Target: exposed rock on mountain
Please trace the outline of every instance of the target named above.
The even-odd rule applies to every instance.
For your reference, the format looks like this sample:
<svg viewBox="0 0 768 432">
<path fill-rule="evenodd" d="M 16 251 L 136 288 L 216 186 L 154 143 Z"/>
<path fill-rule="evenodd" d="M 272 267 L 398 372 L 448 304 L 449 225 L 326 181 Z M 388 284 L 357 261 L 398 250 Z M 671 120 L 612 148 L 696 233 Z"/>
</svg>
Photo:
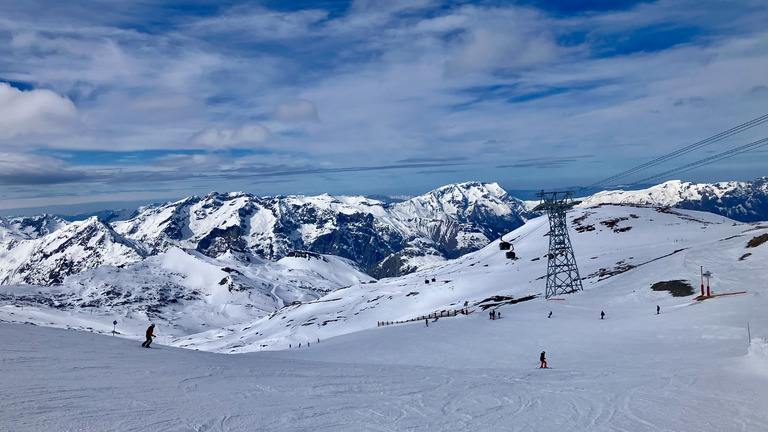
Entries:
<svg viewBox="0 0 768 432">
<path fill-rule="evenodd" d="M 408 248 L 408 257 L 435 256 L 435 250 L 442 259 L 451 259 L 484 246 L 494 239 L 523 224 L 527 215 L 523 202 L 510 196 L 497 184 L 466 183 L 446 186 L 419 197 L 393 204 L 363 197 L 301 196 L 262 198 L 243 193 L 218 194 L 212 193 L 202 198 L 194 197 L 157 207 L 141 209 L 137 218 L 114 223 L 116 231 L 129 238 L 146 245 L 152 254 L 174 247 L 194 249 L 213 258 L 229 251 L 272 260 L 278 259 L 297 249 L 335 255 L 350 259 L 377 277 L 406 273 L 415 269 L 414 265 L 392 266 L 391 257 Z M 391 264 L 381 265 L 384 259 L 389 259 Z"/>
</svg>

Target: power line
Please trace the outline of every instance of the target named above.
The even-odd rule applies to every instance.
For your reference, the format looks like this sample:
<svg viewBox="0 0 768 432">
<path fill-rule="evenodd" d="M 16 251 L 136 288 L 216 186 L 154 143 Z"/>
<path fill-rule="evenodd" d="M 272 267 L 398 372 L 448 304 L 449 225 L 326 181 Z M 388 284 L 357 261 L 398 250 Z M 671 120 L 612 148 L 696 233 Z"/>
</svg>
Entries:
<svg viewBox="0 0 768 432">
<path fill-rule="evenodd" d="M 712 143 L 720 141 L 764 123 L 768 121 L 768 114 L 759 117 L 695 143 L 687 146 L 675 151 L 612 176 L 594 183 L 581 189 L 590 189 L 603 186 L 611 182 L 627 176 L 634 173 L 653 167 L 667 161 L 705 146 Z"/>
<path fill-rule="evenodd" d="M 714 155 L 679 167 L 662 173 L 639 180 L 628 186 L 634 186 L 671 175 L 683 172 L 706 165 L 753 150 L 760 147 L 768 145 L 768 137 L 759 140 L 715 155 Z"/>
</svg>

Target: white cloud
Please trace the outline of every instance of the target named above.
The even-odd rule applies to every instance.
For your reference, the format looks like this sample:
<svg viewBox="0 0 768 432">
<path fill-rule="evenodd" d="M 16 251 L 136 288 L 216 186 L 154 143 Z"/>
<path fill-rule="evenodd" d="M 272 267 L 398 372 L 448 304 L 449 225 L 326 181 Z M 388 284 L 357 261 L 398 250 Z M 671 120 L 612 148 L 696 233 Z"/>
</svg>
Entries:
<svg viewBox="0 0 768 432">
<path fill-rule="evenodd" d="M 307 36 L 311 31 L 309 27 L 327 18 L 328 12 L 321 10 L 302 10 L 294 12 L 278 12 L 260 8 L 234 7 L 224 15 L 200 20 L 189 25 L 188 28 L 197 33 L 202 33 L 208 35 L 217 35 L 226 34 L 237 40 L 244 38 L 250 41 L 259 40 L 261 41 L 291 39 Z"/>
<path fill-rule="evenodd" d="M 21 134 L 30 133 L 48 134 L 62 132 L 77 116 L 77 111 L 72 101 L 49 90 L 41 89 L 22 91 L 13 87 L 6 83 L 0 83 L 0 139 L 9 139 Z"/>
<path fill-rule="evenodd" d="M 273 117 L 277 120 L 292 122 L 301 121 L 319 121 L 316 105 L 312 102 L 307 100 L 300 100 L 293 103 L 279 105 L 275 111 Z"/>
<path fill-rule="evenodd" d="M 229 129 L 207 128 L 197 133 L 190 138 L 190 142 L 194 144 L 213 149 L 220 148 L 240 148 L 249 147 L 255 144 L 265 143 L 269 139 L 270 133 L 266 127 L 256 124 L 248 124 L 236 129 Z"/>
<path fill-rule="evenodd" d="M 451 57 L 445 64 L 446 75 L 455 77 L 475 72 L 493 72 L 498 69 L 517 69 L 533 67 L 553 62 L 563 50 L 556 42 L 549 28 L 543 24 L 547 21 L 538 13 L 524 8 L 511 8 L 503 10 L 468 7 L 462 13 L 468 23 L 464 29 L 466 33 L 460 40 L 459 44 L 451 49 Z"/>
</svg>

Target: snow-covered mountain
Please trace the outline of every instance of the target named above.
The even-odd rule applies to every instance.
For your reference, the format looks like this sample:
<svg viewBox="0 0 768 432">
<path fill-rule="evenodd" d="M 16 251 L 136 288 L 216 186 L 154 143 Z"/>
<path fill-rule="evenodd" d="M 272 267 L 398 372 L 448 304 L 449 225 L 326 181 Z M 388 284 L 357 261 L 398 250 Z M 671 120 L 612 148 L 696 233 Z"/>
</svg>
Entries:
<svg viewBox="0 0 768 432">
<path fill-rule="evenodd" d="M 0 319 L 12 320 L 1 311 L 13 312 L 14 320 L 65 324 L 76 314 L 80 326 L 107 332 L 113 316 L 123 324 L 123 333 L 137 335 L 148 320 L 163 324 L 165 344 L 227 353 L 286 348 L 290 344 L 328 338 L 400 321 L 423 320 L 423 316 L 445 316 L 463 310 L 487 314 L 487 309 L 529 301 L 542 301 L 547 265 L 548 225 L 546 217 L 535 218 L 504 237 L 515 245 L 516 259 L 509 260 L 497 241 L 477 251 L 401 277 L 374 280 L 354 270 L 349 261 L 305 252 L 275 262 L 255 261 L 245 265 L 232 253 L 214 259 L 197 252 L 174 249 L 123 268 L 107 266 L 65 279 L 63 286 L 45 289 L 25 286 L 4 287 L 6 304 L 11 298 L 18 307 L 0 310 Z M 741 223 L 711 213 L 655 207 L 603 204 L 574 210 L 568 214 L 571 238 L 585 291 L 606 293 L 605 309 L 638 298 L 662 298 L 650 288 L 660 282 L 681 281 L 693 287 L 686 297 L 697 295 L 701 265 L 716 274 L 714 293 L 724 293 L 762 286 L 761 278 L 768 275 L 768 224 Z M 18 305 L 25 305 L 28 312 L 19 311 Z"/>
<path fill-rule="evenodd" d="M 697 184 L 675 180 L 641 190 L 629 191 L 617 190 L 600 192 L 588 197 L 580 198 L 583 207 L 602 203 L 633 204 L 673 207 L 687 209 L 705 211 L 725 216 L 741 222 L 751 222 L 768 220 L 768 177 L 761 177 L 752 182 L 722 182 L 710 184 Z"/>
<path fill-rule="evenodd" d="M 297 250 L 337 256 L 351 260 L 371 276 L 378 278 L 402 275 L 428 268 L 480 249 L 535 216 L 530 210 L 536 203 L 517 200 L 495 183 L 473 182 L 446 186 L 403 202 L 387 202 L 359 196 L 283 196 L 263 198 L 244 193 L 212 194 L 138 209 L 132 218 L 108 223 L 95 218 L 73 223 L 51 216 L 27 218 L 0 219 L 0 283 L 60 284 L 65 277 L 103 265 L 121 266 L 176 248 L 215 258 L 228 254 L 243 264 L 261 259 L 278 260 Z M 705 210 L 741 221 L 768 220 L 768 179 L 764 178 L 751 183 L 728 182 L 712 184 L 695 184 L 672 181 L 641 191 L 610 191 L 583 198 L 581 207 L 603 203 L 626 203 Z"/>
<path fill-rule="evenodd" d="M 384 322 L 408 321 L 429 315 L 433 317 L 463 309 L 485 313 L 490 308 L 543 297 L 547 267 L 548 222 L 543 216 L 533 220 L 506 236 L 513 242 L 518 260 L 509 260 L 497 241 L 476 252 L 406 276 L 353 285 L 312 302 L 287 306 L 265 318 L 246 326 L 232 326 L 198 335 L 195 342 L 185 342 L 186 346 L 221 352 L 245 352 L 264 344 L 283 348 L 288 343 L 296 344 L 303 340 L 324 339 L 364 328 L 373 328 Z M 568 218 L 572 230 L 571 237 L 585 290 L 610 292 L 611 302 L 622 302 L 637 296 L 644 298 L 652 295 L 651 286 L 658 282 L 682 280 L 696 288 L 688 296 L 698 295 L 699 269 L 703 264 L 725 282 L 715 290 L 719 293 L 744 289 L 735 280 L 756 280 L 767 271 L 768 243 L 748 248 L 749 241 L 762 236 L 768 240 L 768 225 L 744 224 L 711 213 L 622 205 L 601 205 L 572 211 Z M 632 276 L 632 285 L 622 282 L 624 274 Z"/>
<path fill-rule="evenodd" d="M 27 239 L 18 240 L 20 231 L 8 236 L 12 238 L 0 252 L 0 284 L 27 284 L 50 285 L 62 283 L 65 277 L 105 265 L 119 266 L 142 260 L 147 254 L 141 245 L 116 233 L 110 226 L 93 217 L 86 220 L 64 225 L 57 220 L 34 225 L 34 229 L 22 232 L 28 233 Z M 47 234 L 55 223 L 60 223 L 59 228 Z"/>
<path fill-rule="evenodd" d="M 522 224 L 527 214 L 523 202 L 510 196 L 498 185 L 474 182 L 447 186 L 407 201 L 391 204 L 363 197 L 321 195 L 312 197 L 296 196 L 260 198 L 246 193 L 210 194 L 204 197 L 194 197 L 157 207 L 140 209 L 139 215 L 129 220 L 114 223 L 115 230 L 122 235 L 146 245 L 152 254 L 176 247 L 196 250 L 212 258 L 229 251 L 241 254 L 246 259 L 257 257 L 273 260 L 286 256 L 291 250 L 306 250 L 318 253 L 337 255 L 354 261 L 375 277 L 407 273 L 415 269 L 419 260 L 441 260 L 453 258 L 477 249 Z"/>
<path fill-rule="evenodd" d="M 585 290 L 546 301 L 543 297 L 549 236 L 546 217 L 537 217 L 503 236 L 514 245 L 517 259 L 509 259 L 497 240 L 478 250 L 404 276 L 374 280 L 355 269 L 349 260 L 302 251 L 273 262 L 233 250 L 212 258 L 199 251 L 175 247 L 124 266 L 102 266 L 68 277 L 57 287 L 18 285 L 0 287 L 0 352 L 4 371 L 0 395 L 6 404 L 0 430 L 253 430 L 254 426 L 267 430 L 500 430 L 631 431 L 767 430 L 768 368 L 768 290 L 768 223 L 744 223 L 710 213 L 653 205 L 600 204 L 572 209 L 566 218 Z M 149 320 L 157 324 L 154 350 L 139 347 Z M 710 298 L 699 299 L 701 268 L 712 273 Z M 538 355 L 545 350 L 549 369 L 539 369 Z M 41 326 L 83 330 L 65 331 Z"/>
<path fill-rule="evenodd" d="M 7 249 L 7 244 L 12 241 L 35 239 L 54 232 L 68 224 L 64 219 L 54 216 L 44 215 L 39 216 L 12 218 L 0 217 L 0 243 Z"/>
<path fill-rule="evenodd" d="M 100 265 L 67 277 L 57 286 L 9 285 L 0 290 L 0 303 L 34 306 L 42 305 L 64 315 L 86 311 L 97 317 L 120 315 L 122 320 L 133 321 L 152 320 L 180 334 L 192 334 L 235 323 L 257 320 L 287 305 L 311 301 L 344 287 L 374 281 L 371 277 L 363 273 L 348 259 L 305 252 L 296 252 L 276 262 L 257 260 L 244 264 L 231 254 L 224 254 L 215 259 L 197 252 L 172 248 L 136 262 L 114 265 Z"/>
<path fill-rule="evenodd" d="M 370 429 L 466 430 L 495 429 L 594 431 L 625 430 L 765 430 L 768 425 L 765 409 L 768 349 L 765 281 L 768 276 L 768 224 L 740 223 L 711 213 L 625 205 L 601 205 L 571 210 L 567 218 L 585 290 L 550 301 L 544 299 L 548 223 L 542 216 L 503 236 L 514 244 L 518 259 L 510 260 L 497 243 L 415 274 L 373 281 L 350 271 L 348 263 L 303 252 L 275 263 L 251 261 L 250 266 L 223 268 L 223 264 L 241 265 L 230 253 L 216 259 L 175 248 L 122 268 L 105 266 L 66 279 L 60 287 L 3 286 L 0 309 L 4 385 L 0 391 L 9 414 L 0 419 L 0 429 L 18 430 L 159 430 L 183 428 L 202 430 L 253 430 L 254 424 L 270 430 L 357 430 L 363 425 Z M 265 292 L 240 288 L 241 281 L 260 278 L 276 290 L 348 274 L 347 287 L 288 303 L 285 297 L 279 310 L 259 317 L 249 305 Z M 711 293 L 724 296 L 698 301 L 701 268 L 712 272 Z M 140 348 L 148 321 L 157 322 L 155 350 Z M 67 332 L 6 322 L 78 329 L 87 332 Z M 539 370 L 538 355 L 545 349 L 550 369 Z M 222 357 L 195 350 L 245 354 Z M 674 284 L 688 292 L 659 290 Z M 111 334 L 114 327 L 119 338 L 86 333 Z M 488 320 L 493 309 L 498 319 Z"/>
<path fill-rule="evenodd" d="M 176 248 L 194 251 L 214 259 L 228 253 L 243 263 L 261 259 L 278 260 L 297 250 L 337 256 L 351 260 L 370 274 L 378 277 L 408 273 L 428 263 L 454 258 L 484 246 L 504 233 L 521 225 L 527 216 L 523 202 L 510 196 L 499 185 L 474 182 L 447 186 L 404 202 L 390 203 L 362 197 L 320 195 L 312 197 L 298 196 L 260 198 L 246 193 L 210 194 L 204 197 L 190 197 L 176 202 L 138 209 L 134 217 L 109 223 L 93 217 L 85 221 L 69 223 L 62 219 L 49 216 L 0 220 L 0 283 L 60 284 L 66 276 L 103 265 L 123 265 Z"/>
</svg>

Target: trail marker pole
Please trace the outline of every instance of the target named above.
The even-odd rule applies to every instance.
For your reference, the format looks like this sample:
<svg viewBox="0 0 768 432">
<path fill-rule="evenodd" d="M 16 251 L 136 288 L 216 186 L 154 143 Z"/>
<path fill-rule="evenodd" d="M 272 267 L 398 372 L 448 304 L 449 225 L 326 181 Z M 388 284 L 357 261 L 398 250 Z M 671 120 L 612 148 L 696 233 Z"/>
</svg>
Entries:
<svg viewBox="0 0 768 432">
<path fill-rule="evenodd" d="M 749 322 L 747 323 L 748 327 L 748 346 L 751 346 L 751 333 L 750 329 Z"/>
<path fill-rule="evenodd" d="M 112 333 L 114 337 L 116 330 L 116 328 L 117 320 L 114 320 L 113 323 L 113 331 Z"/>
<path fill-rule="evenodd" d="M 706 278 L 707 282 L 706 296 L 709 297 L 710 297 L 710 278 L 713 277 L 711 273 L 711 272 L 708 271 L 703 273 L 703 277 Z"/>
</svg>

